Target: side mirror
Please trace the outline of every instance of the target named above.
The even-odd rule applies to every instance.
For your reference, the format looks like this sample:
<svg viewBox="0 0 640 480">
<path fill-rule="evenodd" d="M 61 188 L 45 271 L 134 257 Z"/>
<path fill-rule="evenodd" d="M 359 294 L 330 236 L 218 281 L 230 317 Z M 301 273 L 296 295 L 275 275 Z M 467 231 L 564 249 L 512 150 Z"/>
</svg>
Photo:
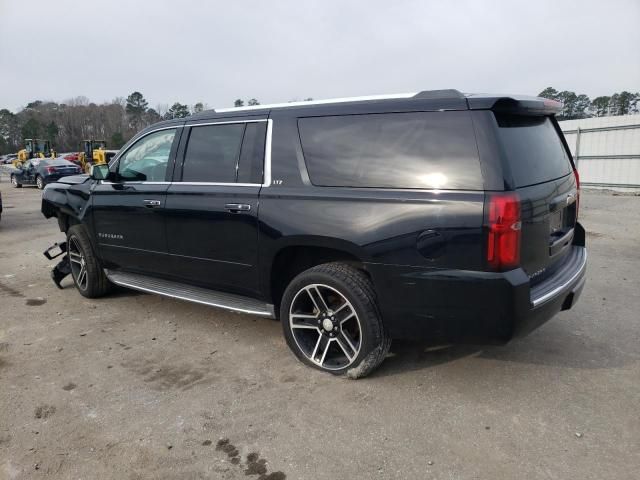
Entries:
<svg viewBox="0 0 640 480">
<path fill-rule="evenodd" d="M 109 174 L 109 165 L 105 164 L 94 165 L 96 164 L 90 166 L 90 177 L 95 180 L 104 180 L 108 178 Z"/>
</svg>

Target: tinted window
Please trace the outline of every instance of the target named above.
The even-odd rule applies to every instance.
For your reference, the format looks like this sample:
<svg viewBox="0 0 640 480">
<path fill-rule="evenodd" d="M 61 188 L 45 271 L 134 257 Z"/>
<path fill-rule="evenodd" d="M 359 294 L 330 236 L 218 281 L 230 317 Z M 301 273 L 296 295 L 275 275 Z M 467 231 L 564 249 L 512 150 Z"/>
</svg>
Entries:
<svg viewBox="0 0 640 480">
<path fill-rule="evenodd" d="M 429 189 L 433 188 L 482 190 L 483 186 L 473 129 L 468 112 L 422 112 L 418 113 L 380 114 L 303 118 L 298 121 L 305 161 L 313 184 L 324 186 L 337 186 Z"/>
<path fill-rule="evenodd" d="M 263 169 L 266 129 L 266 122 L 258 122 L 254 123 L 247 123 L 243 142 L 238 171 L 238 177 L 237 181 L 240 183 L 262 183 L 263 179 Z"/>
<path fill-rule="evenodd" d="M 152 133 L 140 139 L 130 148 L 126 151 L 120 159 L 118 165 L 118 171 L 119 175 L 123 180 L 134 181 L 165 181 L 167 166 L 174 138 L 176 133 L 176 129 L 168 129 Z"/>
<path fill-rule="evenodd" d="M 562 142 L 549 117 L 541 117 L 510 115 L 498 114 L 496 118 L 499 126 L 499 133 L 504 150 L 507 156 L 516 186 L 520 187 L 549 181 L 566 175 L 572 171 L 569 158 Z"/>
<path fill-rule="evenodd" d="M 213 125 L 192 127 L 185 155 L 182 176 L 182 181 L 189 182 L 206 182 L 231 183 L 236 182 L 237 168 L 245 124 L 227 124 L 223 125 Z"/>
</svg>

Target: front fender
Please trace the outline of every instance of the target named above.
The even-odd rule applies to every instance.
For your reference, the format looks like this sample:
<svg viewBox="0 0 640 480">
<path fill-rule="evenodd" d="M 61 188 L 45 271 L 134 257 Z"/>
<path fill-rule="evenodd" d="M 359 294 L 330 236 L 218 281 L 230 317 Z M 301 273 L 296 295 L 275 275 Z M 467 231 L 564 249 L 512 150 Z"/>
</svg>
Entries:
<svg viewBox="0 0 640 480">
<path fill-rule="evenodd" d="M 46 218 L 57 217 L 59 221 L 62 231 L 65 231 L 64 225 L 69 223 L 60 221 L 65 217 L 73 218 L 77 222 L 83 222 L 87 211 L 90 200 L 90 195 L 93 182 L 89 181 L 89 176 L 87 179 L 77 183 L 68 182 L 57 182 L 47 185 L 43 191 L 41 211 Z"/>
</svg>

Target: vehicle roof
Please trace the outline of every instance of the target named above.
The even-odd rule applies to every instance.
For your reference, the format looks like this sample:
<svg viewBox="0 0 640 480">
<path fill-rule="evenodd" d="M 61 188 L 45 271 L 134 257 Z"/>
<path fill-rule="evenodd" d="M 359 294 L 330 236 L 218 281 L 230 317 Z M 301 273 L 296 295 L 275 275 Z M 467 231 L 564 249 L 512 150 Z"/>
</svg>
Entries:
<svg viewBox="0 0 640 480">
<path fill-rule="evenodd" d="M 548 115 L 558 113 L 563 105 L 559 102 L 534 96 L 473 93 L 463 93 L 454 89 L 447 89 L 398 94 L 339 98 L 226 108 L 208 110 L 183 118 L 162 121 L 148 127 L 143 131 L 203 120 L 254 116 L 265 116 L 273 114 L 310 115 L 336 115 L 350 113 L 367 113 L 378 110 L 395 111 L 399 112 L 404 111 L 485 110 L 497 110 L 527 114 Z"/>
</svg>

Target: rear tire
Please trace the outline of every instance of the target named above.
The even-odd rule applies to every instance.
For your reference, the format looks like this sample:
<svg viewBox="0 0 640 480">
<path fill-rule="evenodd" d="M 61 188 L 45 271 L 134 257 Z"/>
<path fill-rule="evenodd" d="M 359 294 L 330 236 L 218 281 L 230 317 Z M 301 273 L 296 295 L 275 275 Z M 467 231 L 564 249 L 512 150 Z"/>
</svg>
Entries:
<svg viewBox="0 0 640 480">
<path fill-rule="evenodd" d="M 43 190 L 45 186 L 45 184 L 43 178 L 39 175 L 37 175 L 36 178 L 36 185 L 38 189 Z"/>
<path fill-rule="evenodd" d="M 11 182 L 13 187 L 16 188 L 22 188 L 22 185 L 20 184 L 15 176 L 16 175 L 11 175 Z"/>
<path fill-rule="evenodd" d="M 83 225 L 74 225 L 69 228 L 67 232 L 67 251 L 71 266 L 71 271 L 74 282 L 80 294 L 88 298 L 95 298 L 100 297 L 108 293 L 111 288 L 111 284 L 106 277 L 98 259 L 93 249 L 89 238 Z"/>
<path fill-rule="evenodd" d="M 326 372 L 354 379 L 363 377 L 374 371 L 387 355 L 392 340 L 386 335 L 376 301 L 375 292 L 370 280 L 360 271 L 344 263 L 328 263 L 306 270 L 293 279 L 286 289 L 281 302 L 280 313 L 285 338 L 290 349 L 303 363 Z"/>
</svg>

